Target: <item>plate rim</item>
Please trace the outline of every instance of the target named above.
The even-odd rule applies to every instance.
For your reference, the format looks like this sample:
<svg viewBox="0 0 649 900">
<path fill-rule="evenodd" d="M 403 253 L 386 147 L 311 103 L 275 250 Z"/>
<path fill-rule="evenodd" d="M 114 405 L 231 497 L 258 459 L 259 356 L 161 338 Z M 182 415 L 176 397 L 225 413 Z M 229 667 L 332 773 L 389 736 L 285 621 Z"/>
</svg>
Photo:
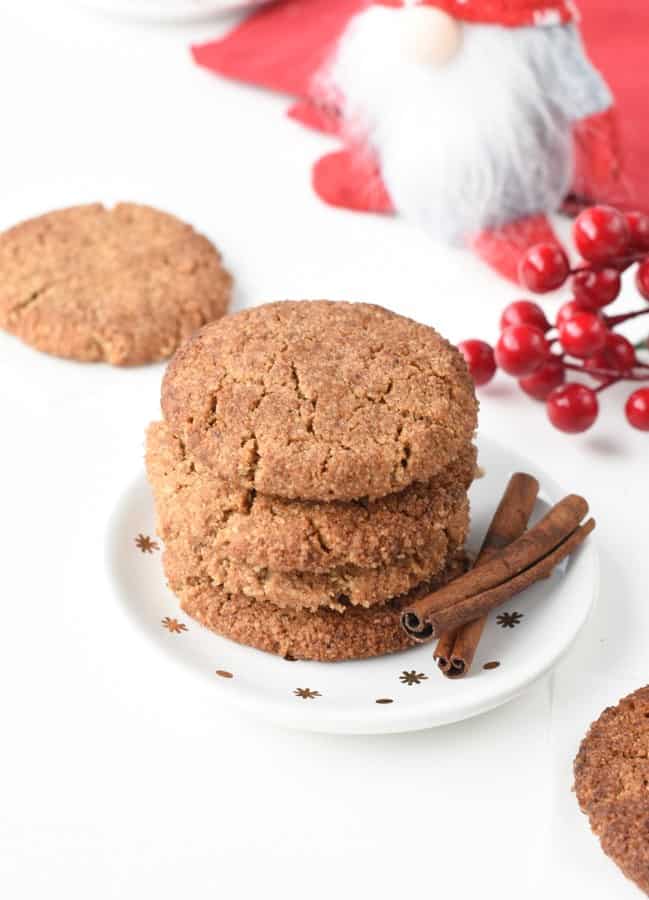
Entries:
<svg viewBox="0 0 649 900">
<path fill-rule="evenodd" d="M 89 12 L 93 12 L 118 22 L 146 25 L 146 24 L 177 25 L 207 22 L 237 12 L 254 9 L 254 5 L 248 0 L 221 0 L 202 7 L 189 8 L 180 0 L 174 0 L 173 6 L 161 0 L 155 0 L 145 7 L 135 10 L 129 0 L 121 0 L 117 3 L 106 0 L 74 0 L 77 6 Z M 270 0 L 255 0 L 255 4 L 260 6 Z"/>
</svg>

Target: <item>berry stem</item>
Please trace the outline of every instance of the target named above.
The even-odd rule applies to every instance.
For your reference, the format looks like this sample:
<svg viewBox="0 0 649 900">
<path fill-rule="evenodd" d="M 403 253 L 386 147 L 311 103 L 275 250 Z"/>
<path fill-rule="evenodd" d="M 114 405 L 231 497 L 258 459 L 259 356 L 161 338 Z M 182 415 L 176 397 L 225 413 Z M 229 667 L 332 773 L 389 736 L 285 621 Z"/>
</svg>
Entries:
<svg viewBox="0 0 649 900">
<path fill-rule="evenodd" d="M 649 314 L 649 305 L 648 307 L 629 313 L 620 314 L 615 316 L 609 316 L 605 319 L 607 326 L 614 327 L 627 321 L 637 317 Z"/>
<path fill-rule="evenodd" d="M 594 389 L 594 393 L 599 393 L 603 391 L 614 384 L 622 380 L 620 377 L 613 377 L 606 380 L 598 387 Z"/>
<path fill-rule="evenodd" d="M 617 381 L 649 381 L 649 373 L 640 374 L 634 371 L 626 372 L 622 374 L 613 370 L 596 368 L 586 368 L 582 365 L 566 362 L 564 358 L 563 362 L 565 369 L 572 371 L 580 372 L 594 378 L 611 379 Z"/>
</svg>

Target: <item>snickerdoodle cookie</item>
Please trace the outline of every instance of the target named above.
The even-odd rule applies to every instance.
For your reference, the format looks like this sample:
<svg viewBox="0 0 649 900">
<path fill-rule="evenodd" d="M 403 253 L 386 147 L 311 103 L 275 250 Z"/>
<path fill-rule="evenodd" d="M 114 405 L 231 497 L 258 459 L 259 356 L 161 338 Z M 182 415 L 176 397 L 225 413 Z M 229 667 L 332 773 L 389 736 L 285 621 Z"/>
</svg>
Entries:
<svg viewBox="0 0 649 900">
<path fill-rule="evenodd" d="M 429 590 L 462 573 L 466 568 L 464 556 L 448 560 L 446 570 L 430 585 L 422 585 L 410 594 L 370 608 L 350 607 L 343 613 L 327 608 L 312 611 L 301 609 L 281 609 L 268 602 L 228 594 L 220 588 L 213 587 L 208 580 L 195 579 L 177 591 L 183 610 L 200 623 L 221 635 L 246 645 L 275 654 L 299 659 L 329 662 L 373 657 L 411 648 L 413 643 L 400 626 L 400 611 L 422 592 Z"/>
<path fill-rule="evenodd" d="M 284 302 L 249 309 L 206 327 L 181 347 L 168 368 L 163 384 L 162 405 L 166 421 L 190 453 L 221 477 L 264 494 L 307 500 L 349 500 L 381 497 L 437 476 L 470 442 L 476 427 L 477 407 L 473 384 L 461 354 L 431 328 L 374 305 L 323 301 Z"/>
<path fill-rule="evenodd" d="M 110 210 L 98 203 L 54 211 L 22 223 L 0 234 L 0 326 L 40 351 L 81 361 L 103 361 L 117 365 L 141 364 L 169 357 L 183 340 L 204 324 L 220 317 L 227 311 L 232 279 L 222 266 L 220 254 L 210 241 L 173 216 L 146 206 L 122 202 Z"/>
<path fill-rule="evenodd" d="M 158 532 L 165 541 L 177 539 L 181 533 L 197 547 L 208 547 L 213 560 L 227 559 L 257 569 L 269 569 L 275 573 L 292 572 L 326 573 L 342 567 L 383 567 L 405 559 L 425 556 L 434 545 L 441 547 L 439 537 L 458 514 L 465 515 L 467 490 L 473 480 L 476 453 L 474 445 L 467 445 L 447 467 L 426 484 L 413 484 L 401 492 L 370 501 L 329 502 L 287 500 L 249 491 L 216 476 L 210 468 L 188 455 L 181 441 L 173 435 L 165 421 L 150 425 L 147 435 L 147 473 L 156 497 Z"/>
<path fill-rule="evenodd" d="M 216 556 L 213 550 L 213 540 L 208 536 L 198 539 L 191 536 L 183 529 L 178 537 L 165 541 L 165 568 L 171 589 L 178 592 L 187 580 L 196 577 L 208 577 L 212 585 L 231 595 L 241 595 L 270 603 L 283 608 L 301 608 L 315 610 L 323 606 L 343 612 L 349 606 L 373 606 L 382 604 L 391 598 L 407 592 L 421 583 L 430 581 L 443 570 L 447 560 L 464 542 L 468 529 L 468 501 L 464 498 L 449 519 L 436 533 L 430 545 L 414 556 L 399 559 L 386 566 L 371 568 L 346 565 L 321 574 L 301 571 L 279 572 Z"/>
<path fill-rule="evenodd" d="M 607 708 L 591 726 L 581 745 L 575 764 L 575 791 L 582 811 L 588 815 L 592 829 L 600 839 L 603 850 L 642 891 L 649 893 L 649 686 L 645 686 L 621 700 L 617 706 Z"/>
</svg>

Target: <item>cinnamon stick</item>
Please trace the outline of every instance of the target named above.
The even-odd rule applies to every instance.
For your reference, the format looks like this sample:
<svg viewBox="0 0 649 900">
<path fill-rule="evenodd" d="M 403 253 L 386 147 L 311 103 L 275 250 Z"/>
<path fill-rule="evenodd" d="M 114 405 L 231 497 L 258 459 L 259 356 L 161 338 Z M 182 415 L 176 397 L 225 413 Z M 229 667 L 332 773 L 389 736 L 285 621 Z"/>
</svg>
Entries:
<svg viewBox="0 0 649 900">
<path fill-rule="evenodd" d="M 451 666 L 451 660 L 457 632 L 453 631 L 449 631 L 441 635 L 433 654 L 433 658 L 437 664 L 438 668 L 447 675 Z"/>
<path fill-rule="evenodd" d="M 496 551 L 509 545 L 525 532 L 537 498 L 539 489 L 539 482 L 527 473 L 515 473 L 511 478 L 485 535 L 475 566 L 483 565 L 491 559 Z M 484 615 L 468 623 L 457 630 L 448 631 L 442 634 L 433 655 L 441 671 L 450 678 L 462 677 L 469 672 L 488 617 Z"/>
<path fill-rule="evenodd" d="M 414 640 L 423 641 L 480 616 L 544 575 L 536 573 L 546 571 L 547 566 L 536 569 L 537 564 L 550 555 L 557 565 L 571 550 L 561 553 L 560 548 L 575 532 L 579 532 L 579 541 L 569 544 L 573 550 L 592 528 L 594 523 L 584 534 L 578 527 L 588 511 L 588 502 L 576 495 L 570 495 L 558 503 L 533 527 L 504 549 L 495 551 L 491 559 L 483 565 L 477 567 L 440 590 L 419 599 L 402 612 L 402 626 Z M 536 576 L 521 582 L 520 576 L 529 569 Z M 509 594 L 505 585 L 515 581 L 517 588 Z M 449 615 L 449 609 L 462 606 L 461 614 Z M 487 595 L 486 602 L 482 601 L 483 595 Z M 433 616 L 437 624 L 433 626 Z"/>
<path fill-rule="evenodd" d="M 549 576 L 559 563 L 577 548 L 595 528 L 595 520 L 591 519 L 586 523 L 577 529 L 555 549 L 533 565 L 507 581 L 491 589 L 482 592 L 429 615 L 428 620 L 432 627 L 432 637 L 449 630 L 457 628 L 485 614 L 538 581 Z"/>
</svg>

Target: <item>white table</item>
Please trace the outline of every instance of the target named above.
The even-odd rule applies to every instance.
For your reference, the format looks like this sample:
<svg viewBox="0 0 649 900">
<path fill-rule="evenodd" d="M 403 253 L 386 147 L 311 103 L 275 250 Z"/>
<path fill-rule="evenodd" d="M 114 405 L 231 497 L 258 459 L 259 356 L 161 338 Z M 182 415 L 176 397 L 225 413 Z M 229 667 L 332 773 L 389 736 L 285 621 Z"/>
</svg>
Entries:
<svg viewBox="0 0 649 900">
<path fill-rule="evenodd" d="M 568 895 L 609 900 L 637 895 L 599 851 L 570 793 L 570 768 L 580 735 L 606 702 L 647 681 L 649 439 L 625 426 L 621 390 L 606 398 L 607 413 L 588 435 L 571 439 L 550 429 L 542 412 L 502 377 L 482 393 L 481 429 L 542 462 L 568 489 L 586 494 L 597 517 L 602 559 L 602 596 L 589 624 L 556 674 L 497 712 L 452 727 L 403 736 L 339 738 L 290 733 L 248 720 L 217 701 L 212 691 L 156 653 L 133 628 L 110 592 L 103 560 L 105 525 L 117 496 L 142 465 L 143 427 L 157 415 L 161 365 L 123 371 L 50 359 L 0 335 L 2 618 L 0 628 L 1 729 L 0 750 L 0 894 L 8 899 L 203 898 L 374 896 L 446 897 L 459 882 L 462 897 L 507 899 Z M 115 24 L 55 1 L 40 4 L 4 1 L 0 10 L 0 198 L 0 228 L 47 209 L 86 201 L 128 199 L 150 202 L 190 220 L 219 244 L 237 280 L 236 307 L 279 298 L 355 298 L 375 301 L 433 324 L 454 341 L 469 336 L 494 337 L 500 307 L 519 294 L 465 253 L 440 250 L 402 222 L 343 213 L 321 205 L 309 190 L 309 167 L 329 142 L 282 117 L 285 99 L 224 82 L 192 66 L 187 44 L 216 35 L 225 24 L 164 28 Z"/>
</svg>

